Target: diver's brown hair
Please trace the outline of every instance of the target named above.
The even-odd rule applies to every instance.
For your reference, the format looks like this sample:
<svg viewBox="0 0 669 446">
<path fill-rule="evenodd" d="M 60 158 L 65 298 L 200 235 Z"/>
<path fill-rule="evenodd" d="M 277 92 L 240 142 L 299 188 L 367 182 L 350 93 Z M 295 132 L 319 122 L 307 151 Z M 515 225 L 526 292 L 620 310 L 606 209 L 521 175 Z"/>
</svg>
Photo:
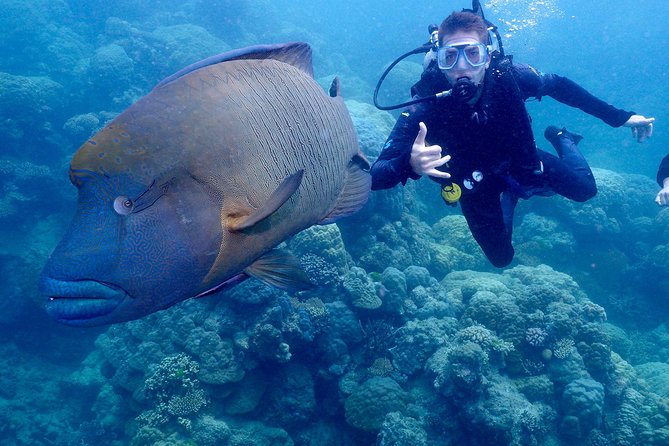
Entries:
<svg viewBox="0 0 669 446">
<path fill-rule="evenodd" d="M 443 37 L 449 34 L 452 34 L 458 31 L 473 31 L 478 34 L 482 43 L 489 44 L 489 39 L 486 22 L 479 16 L 470 12 L 462 11 L 464 12 L 454 12 L 444 19 L 439 28 L 438 32 L 440 43 L 443 43 Z"/>
</svg>

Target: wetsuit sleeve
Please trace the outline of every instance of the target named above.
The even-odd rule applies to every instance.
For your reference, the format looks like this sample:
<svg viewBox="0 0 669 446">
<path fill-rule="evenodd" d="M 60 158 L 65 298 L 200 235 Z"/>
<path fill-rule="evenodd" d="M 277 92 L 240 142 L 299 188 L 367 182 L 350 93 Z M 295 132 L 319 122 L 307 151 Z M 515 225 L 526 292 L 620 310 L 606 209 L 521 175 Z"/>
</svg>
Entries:
<svg viewBox="0 0 669 446">
<path fill-rule="evenodd" d="M 661 188 L 662 187 L 664 186 L 663 183 L 665 178 L 669 177 L 669 155 L 668 155 L 663 158 L 663 159 L 660 164 L 657 175 L 657 181 Z"/>
<path fill-rule="evenodd" d="M 388 138 L 379 157 L 373 164 L 370 171 L 372 178 L 372 190 L 391 188 L 399 183 L 405 184 L 409 178 L 416 179 L 421 177 L 414 173 L 410 165 L 409 161 L 413 143 L 418 133 L 421 114 L 418 107 L 412 107 L 402 112 Z"/>
<path fill-rule="evenodd" d="M 612 127 L 621 127 L 635 112 L 618 109 L 596 97 L 574 82 L 567 78 L 553 74 L 540 73 L 529 65 L 517 64 L 514 68 L 518 84 L 526 99 L 533 96 L 540 100 L 542 96 L 549 96 L 564 104 L 580 109 L 585 112 L 600 119 Z"/>
</svg>

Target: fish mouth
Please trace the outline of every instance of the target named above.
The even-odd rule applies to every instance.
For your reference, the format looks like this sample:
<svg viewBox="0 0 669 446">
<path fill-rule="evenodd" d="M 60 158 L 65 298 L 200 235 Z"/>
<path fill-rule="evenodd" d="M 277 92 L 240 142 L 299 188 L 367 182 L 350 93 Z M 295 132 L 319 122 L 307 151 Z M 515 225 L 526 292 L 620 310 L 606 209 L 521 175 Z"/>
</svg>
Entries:
<svg viewBox="0 0 669 446">
<path fill-rule="evenodd" d="M 39 286 L 41 293 L 47 296 L 45 307 L 48 314 L 59 322 L 71 325 L 95 325 L 94 321 L 108 315 L 118 308 L 129 295 L 118 286 L 93 280 L 80 280 L 70 281 L 60 280 L 48 277 L 42 277 Z"/>
</svg>

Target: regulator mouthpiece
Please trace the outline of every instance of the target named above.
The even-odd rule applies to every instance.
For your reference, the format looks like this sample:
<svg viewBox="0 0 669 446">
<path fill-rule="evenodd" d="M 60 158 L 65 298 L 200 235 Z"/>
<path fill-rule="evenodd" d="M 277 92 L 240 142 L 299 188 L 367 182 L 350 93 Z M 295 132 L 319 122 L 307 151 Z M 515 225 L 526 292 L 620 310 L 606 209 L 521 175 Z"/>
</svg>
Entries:
<svg viewBox="0 0 669 446">
<path fill-rule="evenodd" d="M 451 95 L 462 102 L 467 102 L 474 98 L 478 90 L 478 86 L 468 78 L 463 77 L 458 79 L 453 87 Z"/>
</svg>

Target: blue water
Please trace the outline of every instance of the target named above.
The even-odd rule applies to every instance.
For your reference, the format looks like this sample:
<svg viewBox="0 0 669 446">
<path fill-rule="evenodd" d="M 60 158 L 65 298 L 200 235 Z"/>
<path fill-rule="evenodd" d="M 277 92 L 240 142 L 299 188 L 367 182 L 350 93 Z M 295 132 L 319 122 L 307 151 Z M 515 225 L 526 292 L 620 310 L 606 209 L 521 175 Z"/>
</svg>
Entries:
<svg viewBox="0 0 669 446">
<path fill-rule="evenodd" d="M 603 2 L 499 0 L 483 3 L 487 18 L 498 24 L 508 53 L 542 71 L 564 75 L 614 106 L 658 119 L 652 139 L 638 145 L 626 128 L 613 129 L 595 118 L 546 98 L 528 104 L 539 146 L 549 147 L 541 136 L 546 125 L 564 126 L 586 137 L 579 146 L 595 171 L 600 193 L 588 203 L 578 204 L 559 198 L 537 198 L 519 204 L 515 224 L 516 261 L 504 271 L 491 268 L 471 238 L 459 210 L 445 207 L 427 179 L 387 192 L 378 192 L 360 213 L 328 230 L 310 230 L 287 243 L 320 287 L 299 296 L 290 296 L 251 280 L 221 296 L 181 304 L 138 321 L 109 327 L 70 328 L 49 319 L 36 286 L 41 268 L 63 234 L 75 209 L 76 193 L 67 176 L 70 157 L 87 138 L 174 71 L 213 54 L 249 45 L 301 40 L 313 45 L 315 78 L 325 87 L 338 74 L 364 151 L 372 160 L 379 152 L 396 116 L 369 107 L 378 76 L 397 56 L 427 41 L 427 26 L 468 5 L 464 2 L 348 1 L 168 1 L 0 0 L 0 290 L 0 445 L 214 445 L 669 445 L 669 304 L 669 210 L 655 207 L 657 165 L 669 148 L 667 62 L 669 9 L 660 0 Z M 403 101 L 420 74 L 420 57 L 414 56 L 387 80 L 383 100 Z"/>
</svg>

